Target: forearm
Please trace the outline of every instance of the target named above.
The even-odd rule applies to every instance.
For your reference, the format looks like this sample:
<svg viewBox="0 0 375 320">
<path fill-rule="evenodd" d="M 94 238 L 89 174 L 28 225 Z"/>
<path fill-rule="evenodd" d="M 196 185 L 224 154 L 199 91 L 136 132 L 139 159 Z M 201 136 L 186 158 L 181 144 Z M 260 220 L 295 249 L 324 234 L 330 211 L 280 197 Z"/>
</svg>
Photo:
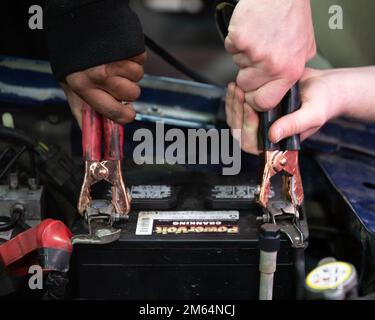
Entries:
<svg viewBox="0 0 375 320">
<path fill-rule="evenodd" d="M 144 50 L 144 44 L 142 28 L 137 16 L 129 7 L 128 0 L 50 0 L 45 11 L 46 31 L 50 60 L 55 77 L 60 80 L 64 79 L 66 75 L 95 66 L 125 59 L 141 54 Z"/>
<path fill-rule="evenodd" d="M 371 122 L 375 121 L 375 66 L 369 67 L 338 69 L 328 72 L 330 76 L 335 77 L 336 97 L 337 101 L 339 101 L 340 115 L 348 117 Z"/>
</svg>

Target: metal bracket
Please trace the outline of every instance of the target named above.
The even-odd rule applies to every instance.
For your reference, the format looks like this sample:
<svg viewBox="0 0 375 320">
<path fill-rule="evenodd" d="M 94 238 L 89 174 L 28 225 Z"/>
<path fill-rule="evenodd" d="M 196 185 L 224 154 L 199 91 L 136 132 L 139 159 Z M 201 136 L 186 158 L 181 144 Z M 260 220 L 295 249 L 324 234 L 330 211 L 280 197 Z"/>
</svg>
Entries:
<svg viewBox="0 0 375 320">
<path fill-rule="evenodd" d="M 288 237 L 291 243 L 294 248 L 304 248 L 304 235 L 300 228 L 299 219 L 299 213 L 298 209 L 294 207 L 292 203 L 285 201 L 270 201 L 268 205 L 266 210 L 271 222 L 280 226 L 280 230 Z"/>
<path fill-rule="evenodd" d="M 122 219 L 128 216 L 123 216 L 116 213 L 114 207 L 110 201 L 104 200 L 93 200 L 90 204 L 85 213 L 85 218 L 88 225 L 89 233 L 87 234 L 83 234 L 72 237 L 72 244 L 106 244 L 111 243 L 119 239 L 121 233 L 121 229 L 113 227 L 113 223 Z"/>
</svg>

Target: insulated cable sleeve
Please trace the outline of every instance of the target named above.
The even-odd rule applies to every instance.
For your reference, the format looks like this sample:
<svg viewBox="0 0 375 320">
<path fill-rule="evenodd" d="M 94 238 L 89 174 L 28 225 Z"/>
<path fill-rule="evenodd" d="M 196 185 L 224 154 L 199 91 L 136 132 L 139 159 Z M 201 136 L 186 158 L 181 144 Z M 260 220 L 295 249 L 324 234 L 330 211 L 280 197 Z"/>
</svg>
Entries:
<svg viewBox="0 0 375 320">
<path fill-rule="evenodd" d="M 290 89 L 281 101 L 282 115 L 286 115 L 292 113 L 296 111 L 300 108 L 301 104 L 300 92 L 298 82 Z M 284 150 L 300 150 L 300 135 L 294 135 L 287 138 L 281 142 L 281 148 Z"/>
<path fill-rule="evenodd" d="M 187 76 L 193 80 L 199 82 L 213 85 L 218 86 L 218 84 L 203 76 L 197 73 L 188 67 L 186 66 L 166 50 L 159 45 L 153 40 L 146 35 L 144 35 L 145 39 L 145 43 L 148 48 L 177 70 L 183 74 Z"/>
</svg>

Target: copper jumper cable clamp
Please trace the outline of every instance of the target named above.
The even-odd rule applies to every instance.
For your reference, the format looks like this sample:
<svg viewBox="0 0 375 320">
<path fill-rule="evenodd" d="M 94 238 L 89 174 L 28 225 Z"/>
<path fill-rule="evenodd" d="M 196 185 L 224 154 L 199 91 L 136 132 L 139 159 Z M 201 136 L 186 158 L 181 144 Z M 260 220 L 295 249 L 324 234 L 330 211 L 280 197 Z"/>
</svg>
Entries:
<svg viewBox="0 0 375 320">
<path fill-rule="evenodd" d="M 263 150 L 264 162 L 264 168 L 261 181 L 258 192 L 257 202 L 263 207 L 271 222 L 281 224 L 281 229 L 290 239 L 294 246 L 299 247 L 304 245 L 303 234 L 298 226 L 299 212 L 304 199 L 304 195 L 299 163 L 300 137 L 296 135 L 283 140 L 276 144 L 272 143 L 269 139 L 269 129 L 274 122 L 279 118 L 290 113 L 297 111 L 301 106 L 299 87 L 296 83 L 289 91 L 278 106 L 270 111 L 266 112 L 260 114 L 260 143 Z M 281 192 L 276 193 L 276 200 L 270 201 L 271 187 L 271 178 L 280 174 L 282 175 L 282 183 Z M 289 217 L 293 220 L 292 224 L 288 223 L 284 223 L 285 217 Z"/>
<path fill-rule="evenodd" d="M 114 222 L 127 219 L 130 208 L 130 196 L 127 190 L 122 176 L 121 163 L 123 159 L 124 127 L 100 115 L 87 104 L 84 104 L 82 110 L 82 138 L 83 158 L 85 162 L 85 173 L 78 203 L 78 210 L 80 214 L 84 216 L 89 228 L 89 234 L 85 235 L 78 235 L 73 238 L 73 243 L 96 243 L 101 244 L 115 241 L 119 238 L 121 230 L 113 227 Z M 111 184 L 111 189 L 112 197 L 111 201 L 99 199 L 93 200 L 91 196 L 91 185 L 103 180 Z M 102 156 L 102 141 L 104 141 L 104 156 Z"/>
</svg>

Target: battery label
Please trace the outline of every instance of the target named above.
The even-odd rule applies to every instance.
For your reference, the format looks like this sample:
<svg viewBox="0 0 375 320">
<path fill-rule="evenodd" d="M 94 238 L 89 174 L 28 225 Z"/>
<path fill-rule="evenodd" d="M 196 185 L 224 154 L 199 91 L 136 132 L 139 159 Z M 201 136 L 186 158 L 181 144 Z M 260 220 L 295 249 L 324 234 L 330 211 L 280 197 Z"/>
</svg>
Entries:
<svg viewBox="0 0 375 320">
<path fill-rule="evenodd" d="M 176 234 L 230 234 L 239 234 L 239 228 L 238 224 L 239 218 L 239 211 L 141 211 L 138 216 L 136 231 L 136 235 L 150 235 L 155 234 L 159 235 Z"/>
<path fill-rule="evenodd" d="M 166 185 L 140 185 L 136 186 L 132 186 L 130 192 L 132 200 L 133 199 L 150 199 L 154 200 L 165 199 L 169 198 L 171 195 L 171 187 Z"/>
<path fill-rule="evenodd" d="M 219 200 L 222 199 L 239 199 L 237 200 L 244 199 L 254 199 L 257 187 L 256 186 L 246 185 L 217 185 L 212 188 L 211 193 L 212 191 L 212 197 Z M 274 196 L 274 193 L 272 189 L 271 191 L 270 198 Z"/>
</svg>

